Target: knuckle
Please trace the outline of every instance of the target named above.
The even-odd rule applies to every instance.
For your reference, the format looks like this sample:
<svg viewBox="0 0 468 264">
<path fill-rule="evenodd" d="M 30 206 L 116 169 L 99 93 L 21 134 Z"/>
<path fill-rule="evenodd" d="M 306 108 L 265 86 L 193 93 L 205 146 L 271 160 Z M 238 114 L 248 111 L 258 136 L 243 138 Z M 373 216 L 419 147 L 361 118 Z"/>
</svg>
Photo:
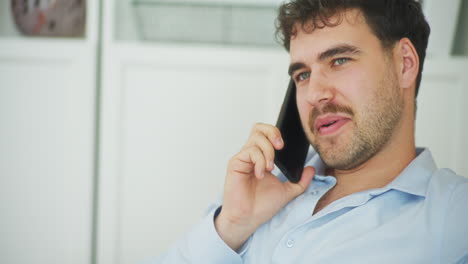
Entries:
<svg viewBox="0 0 468 264">
<path fill-rule="evenodd" d="M 274 127 L 274 133 L 277 137 L 281 137 L 281 131 L 278 129 L 280 128 Z"/>
<path fill-rule="evenodd" d="M 254 124 L 251 131 L 252 131 L 252 133 L 258 130 L 259 130 L 259 129 L 262 125 L 262 123 L 258 122 Z"/>
<path fill-rule="evenodd" d="M 257 147 L 255 146 L 249 146 L 247 147 L 240 153 L 244 152 L 249 156 L 252 161 L 255 161 L 257 154 Z"/>
<path fill-rule="evenodd" d="M 250 145 L 252 146 L 248 146 L 246 149 L 247 152 L 251 153 L 255 153 L 255 151 L 259 148 L 255 145 Z"/>
<path fill-rule="evenodd" d="M 254 149 L 254 154 L 256 158 L 260 159 L 263 155 L 261 149 L 257 146 L 255 146 Z"/>
<path fill-rule="evenodd" d="M 261 162 L 262 153 L 260 149 L 256 146 L 254 146 L 252 150 L 252 153 L 253 157 L 256 161 L 257 162 Z"/>
<path fill-rule="evenodd" d="M 253 145 L 253 140 L 251 135 L 248 140 L 246 142 L 242 147 L 240 151 L 243 151 L 252 145 Z"/>
<path fill-rule="evenodd" d="M 250 148 L 256 145 L 257 143 L 256 144 L 257 140 L 257 137 L 253 135 L 252 135 L 248 142 L 247 146 L 245 147 Z"/>
<path fill-rule="evenodd" d="M 233 162 L 229 167 L 229 170 L 241 170 L 242 168 L 242 164 L 238 161 Z"/>
<path fill-rule="evenodd" d="M 277 127 L 273 126 L 271 126 L 269 130 L 269 137 L 271 137 L 273 139 L 280 136 L 281 135 L 280 131 Z"/>
<path fill-rule="evenodd" d="M 255 131 L 252 131 L 249 141 L 254 139 L 261 133 L 257 130 L 253 130 Z"/>
<path fill-rule="evenodd" d="M 239 161 L 239 159 L 238 155 L 236 155 L 232 157 L 228 162 L 228 167 L 231 168 Z"/>
</svg>

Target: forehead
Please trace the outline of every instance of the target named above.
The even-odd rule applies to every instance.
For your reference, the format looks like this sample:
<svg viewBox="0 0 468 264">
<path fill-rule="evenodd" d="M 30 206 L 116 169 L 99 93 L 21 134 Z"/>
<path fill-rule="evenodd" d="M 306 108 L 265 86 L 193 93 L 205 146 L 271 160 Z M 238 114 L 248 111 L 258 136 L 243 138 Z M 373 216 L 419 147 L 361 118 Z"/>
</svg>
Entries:
<svg viewBox="0 0 468 264">
<path fill-rule="evenodd" d="M 316 56 L 330 47 L 339 44 L 346 44 L 358 47 L 364 51 L 375 48 L 382 48 L 379 40 L 372 31 L 366 22 L 364 17 L 360 11 L 356 9 L 352 9 L 338 13 L 330 18 L 328 22 L 338 25 L 334 26 L 328 26 L 320 27 L 324 23 L 317 23 L 319 27 L 313 29 L 307 24 L 303 27 L 300 23 L 296 23 L 294 28 L 296 33 L 290 40 L 290 53 L 291 61 L 301 61 L 305 58 L 311 56 Z"/>
</svg>

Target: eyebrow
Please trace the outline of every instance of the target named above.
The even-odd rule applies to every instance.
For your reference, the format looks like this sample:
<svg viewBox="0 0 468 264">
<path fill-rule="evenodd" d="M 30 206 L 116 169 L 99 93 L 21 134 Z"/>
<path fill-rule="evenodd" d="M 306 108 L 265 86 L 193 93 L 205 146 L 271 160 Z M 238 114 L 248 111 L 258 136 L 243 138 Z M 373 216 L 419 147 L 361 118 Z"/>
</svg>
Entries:
<svg viewBox="0 0 468 264">
<path fill-rule="evenodd" d="M 297 70 L 303 68 L 307 67 L 306 66 L 305 64 L 301 62 L 296 62 L 298 63 L 294 63 L 289 66 L 288 72 L 289 76 L 293 76 L 291 75 Z"/>
<path fill-rule="evenodd" d="M 319 54 L 318 59 L 321 62 L 337 55 L 352 54 L 360 54 L 361 50 L 355 46 L 354 46 L 347 44 L 339 44 L 341 45 L 334 46 Z M 305 63 L 299 62 L 295 62 L 297 63 L 293 63 L 289 66 L 288 73 L 290 76 L 298 69 L 306 67 Z"/>
</svg>

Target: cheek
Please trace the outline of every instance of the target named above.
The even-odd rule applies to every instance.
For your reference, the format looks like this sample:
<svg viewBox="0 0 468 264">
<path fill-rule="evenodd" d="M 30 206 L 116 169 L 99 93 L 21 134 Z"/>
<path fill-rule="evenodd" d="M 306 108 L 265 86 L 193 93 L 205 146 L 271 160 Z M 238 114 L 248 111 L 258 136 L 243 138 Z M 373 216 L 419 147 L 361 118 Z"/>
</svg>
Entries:
<svg viewBox="0 0 468 264">
<path fill-rule="evenodd" d="M 355 105 L 359 105 L 365 98 L 369 96 L 372 88 L 370 84 L 372 83 L 372 76 L 369 72 L 358 68 L 354 68 L 356 69 L 351 69 L 339 75 L 335 79 L 336 88 L 338 92 L 345 100 L 348 104 Z"/>
</svg>

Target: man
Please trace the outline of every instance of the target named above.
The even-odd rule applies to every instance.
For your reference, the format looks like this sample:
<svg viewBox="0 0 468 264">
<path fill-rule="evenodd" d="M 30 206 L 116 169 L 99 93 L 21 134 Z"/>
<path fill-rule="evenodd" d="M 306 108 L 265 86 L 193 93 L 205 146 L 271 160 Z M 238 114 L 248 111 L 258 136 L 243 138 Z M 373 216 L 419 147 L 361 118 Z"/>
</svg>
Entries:
<svg viewBox="0 0 468 264">
<path fill-rule="evenodd" d="M 301 179 L 297 184 L 289 182 L 273 166 L 274 152 L 284 146 L 279 129 L 269 124 L 255 124 L 249 139 L 240 152 L 231 159 L 228 166 L 222 203 L 215 205 L 207 217 L 190 233 L 168 252 L 159 258 L 155 263 L 425 263 L 468 263 L 468 180 L 448 170 L 437 169 L 428 149 L 416 149 L 414 139 L 416 103 L 429 32 L 429 27 L 422 14 L 420 4 L 412 0 L 296 0 L 279 7 L 278 27 L 291 60 L 289 72 L 296 85 L 296 99 L 302 126 L 313 148 L 309 153 Z"/>
</svg>

